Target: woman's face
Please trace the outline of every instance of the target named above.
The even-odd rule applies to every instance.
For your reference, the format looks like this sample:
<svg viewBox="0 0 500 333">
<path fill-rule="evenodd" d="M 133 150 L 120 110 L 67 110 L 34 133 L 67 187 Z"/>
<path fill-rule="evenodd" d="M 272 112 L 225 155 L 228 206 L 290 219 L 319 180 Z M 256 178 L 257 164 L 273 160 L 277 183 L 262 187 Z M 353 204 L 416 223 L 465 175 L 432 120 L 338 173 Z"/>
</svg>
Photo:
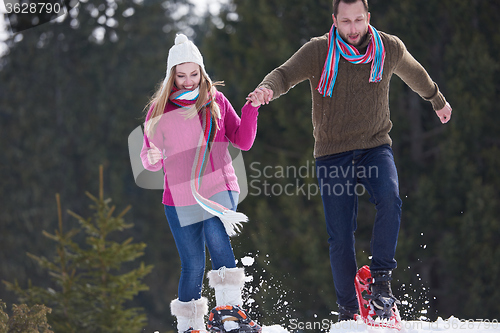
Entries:
<svg viewBox="0 0 500 333">
<path fill-rule="evenodd" d="M 201 80 L 200 66 L 198 64 L 191 62 L 186 62 L 188 63 L 183 63 L 176 66 L 175 73 L 175 83 L 176 87 L 180 89 L 193 90 L 198 87 Z"/>
</svg>

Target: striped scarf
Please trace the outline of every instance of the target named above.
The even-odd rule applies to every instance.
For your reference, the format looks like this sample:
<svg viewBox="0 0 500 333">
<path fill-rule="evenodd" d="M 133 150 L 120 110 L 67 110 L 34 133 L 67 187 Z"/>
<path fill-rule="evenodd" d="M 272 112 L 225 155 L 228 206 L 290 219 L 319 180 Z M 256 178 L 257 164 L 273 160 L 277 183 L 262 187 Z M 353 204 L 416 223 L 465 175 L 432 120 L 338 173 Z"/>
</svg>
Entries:
<svg viewBox="0 0 500 333">
<path fill-rule="evenodd" d="M 320 80 L 317 89 L 324 97 L 332 95 L 338 71 L 338 66 L 341 54 L 347 60 L 354 64 L 366 64 L 372 62 L 370 77 L 368 82 L 380 82 L 382 78 L 385 55 L 385 48 L 378 32 L 373 26 L 368 25 L 368 31 L 371 35 L 371 39 L 369 43 L 365 54 L 361 55 L 355 47 L 345 42 L 340 36 L 337 30 L 333 24 L 329 33 L 328 46 L 329 44 L 328 52 Z"/>
<path fill-rule="evenodd" d="M 225 228 L 226 232 L 229 236 L 233 236 L 240 232 L 242 226 L 241 223 L 248 221 L 248 217 L 242 213 L 233 211 L 219 204 L 204 197 L 198 192 L 201 185 L 202 176 L 208 164 L 209 157 L 216 134 L 217 129 L 214 123 L 216 120 L 212 114 L 207 110 L 207 106 L 211 103 L 210 97 L 201 110 L 202 130 L 198 144 L 191 173 L 190 183 L 192 194 L 199 205 L 209 213 L 220 218 Z M 184 90 L 178 90 L 175 86 L 169 98 L 174 104 L 182 108 L 188 109 L 194 105 L 199 95 L 198 89 L 192 91 Z"/>
</svg>

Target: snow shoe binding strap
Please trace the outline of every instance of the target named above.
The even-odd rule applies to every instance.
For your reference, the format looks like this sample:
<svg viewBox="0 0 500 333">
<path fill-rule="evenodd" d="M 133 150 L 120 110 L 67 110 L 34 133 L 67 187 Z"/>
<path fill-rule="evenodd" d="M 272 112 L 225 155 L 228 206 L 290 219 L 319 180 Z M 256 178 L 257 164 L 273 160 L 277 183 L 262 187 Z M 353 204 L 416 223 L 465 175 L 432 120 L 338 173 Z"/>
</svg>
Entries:
<svg viewBox="0 0 500 333">
<path fill-rule="evenodd" d="M 392 315 L 392 309 L 395 304 L 399 304 L 399 301 L 393 296 L 390 283 L 392 279 L 390 271 L 375 271 L 372 275 L 371 279 L 368 280 L 371 293 L 364 296 L 364 299 L 370 300 L 371 305 L 372 305 L 377 316 L 383 319 L 389 319 Z"/>
<path fill-rule="evenodd" d="M 207 326 L 210 331 L 224 333 L 261 333 L 262 329 L 258 324 L 252 321 L 241 307 L 237 306 L 220 306 L 212 309 Z"/>
<path fill-rule="evenodd" d="M 384 273 L 378 272 L 374 272 L 374 278 L 372 278 L 370 270 L 368 266 L 363 266 L 358 272 L 355 278 L 355 285 L 360 311 L 360 316 L 365 323 L 370 326 L 394 328 L 400 330 L 402 329 L 402 324 L 397 306 L 398 302 L 390 290 L 390 275 L 385 271 Z"/>
</svg>

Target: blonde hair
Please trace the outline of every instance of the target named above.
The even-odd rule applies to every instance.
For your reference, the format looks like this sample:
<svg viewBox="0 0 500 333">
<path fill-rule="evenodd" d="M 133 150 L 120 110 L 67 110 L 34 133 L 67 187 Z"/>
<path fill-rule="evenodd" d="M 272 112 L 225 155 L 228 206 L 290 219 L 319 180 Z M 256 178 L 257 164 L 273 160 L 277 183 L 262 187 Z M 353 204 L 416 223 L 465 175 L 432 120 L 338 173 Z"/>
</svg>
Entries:
<svg viewBox="0 0 500 333">
<path fill-rule="evenodd" d="M 152 138 L 154 134 L 157 124 L 163 114 L 169 99 L 173 87 L 175 83 L 175 74 L 177 66 L 173 66 L 169 75 L 165 80 L 161 82 L 156 91 L 144 109 L 146 120 L 145 132 L 148 138 Z M 223 86 L 224 82 L 222 81 L 212 82 L 200 66 L 201 79 L 199 85 L 199 95 L 193 107 L 184 112 L 185 118 L 190 119 L 197 115 L 206 103 L 205 99 L 200 97 L 208 95 L 211 102 L 207 107 L 211 113 L 214 120 L 220 118 L 220 110 L 218 105 L 215 100 L 216 93 L 217 91 L 216 86 Z M 215 122 L 217 126 L 217 130 L 219 125 Z"/>
</svg>

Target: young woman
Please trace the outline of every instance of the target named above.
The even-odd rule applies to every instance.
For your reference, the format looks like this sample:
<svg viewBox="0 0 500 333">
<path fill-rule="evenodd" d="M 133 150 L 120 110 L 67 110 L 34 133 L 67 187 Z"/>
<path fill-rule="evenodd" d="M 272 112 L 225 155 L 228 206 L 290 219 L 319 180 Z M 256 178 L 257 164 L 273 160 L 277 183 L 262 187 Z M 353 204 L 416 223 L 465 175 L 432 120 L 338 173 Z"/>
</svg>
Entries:
<svg viewBox="0 0 500 333">
<path fill-rule="evenodd" d="M 210 286 L 214 288 L 217 306 L 212 311 L 208 324 L 210 329 L 225 332 L 244 330 L 248 332 L 260 332 L 260 326 L 251 321 L 242 308 L 241 291 L 245 281 L 244 268 L 237 268 L 229 237 L 235 234 L 247 219 L 244 214 L 236 212 L 239 190 L 237 180 L 228 150 L 229 141 L 242 150 L 249 150 L 255 140 L 259 103 L 256 95 L 243 106 L 241 120 L 226 97 L 214 87 L 221 82 L 212 83 L 205 70 L 202 56 L 197 47 L 183 34 L 176 37 L 174 46 L 169 50 L 166 75 L 162 85 L 156 92 L 148 105 L 141 158 L 145 168 L 152 171 L 163 169 L 165 174 L 163 201 L 166 216 L 181 259 L 181 274 L 178 291 L 178 298 L 171 302 L 171 313 L 176 317 L 178 332 L 205 331 L 204 317 L 208 312 L 207 299 L 201 295 L 202 285 L 205 268 L 205 246 L 209 250 L 213 269 L 207 274 Z"/>
</svg>

